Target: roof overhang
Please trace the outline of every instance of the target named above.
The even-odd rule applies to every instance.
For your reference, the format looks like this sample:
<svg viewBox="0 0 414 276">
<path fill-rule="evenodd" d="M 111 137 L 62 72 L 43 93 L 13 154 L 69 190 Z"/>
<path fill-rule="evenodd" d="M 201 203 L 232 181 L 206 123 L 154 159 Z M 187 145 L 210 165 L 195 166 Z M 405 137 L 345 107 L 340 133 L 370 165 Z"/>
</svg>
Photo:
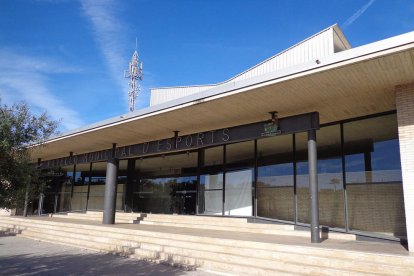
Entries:
<svg viewBox="0 0 414 276">
<path fill-rule="evenodd" d="M 185 97 L 87 126 L 50 139 L 43 145 L 34 147 L 32 158 L 46 160 L 68 156 L 70 151 L 78 154 L 111 148 L 113 143 L 122 146 L 171 137 L 174 130 L 179 130 L 181 135 L 251 123 L 268 119 L 268 112 L 277 110 L 280 118 L 297 114 L 318 111 L 321 123 L 327 123 L 396 109 L 395 108 L 394 86 L 414 82 L 414 32 L 412 32 L 348 50 L 304 64 L 242 81 L 227 83 L 197 94 Z"/>
</svg>

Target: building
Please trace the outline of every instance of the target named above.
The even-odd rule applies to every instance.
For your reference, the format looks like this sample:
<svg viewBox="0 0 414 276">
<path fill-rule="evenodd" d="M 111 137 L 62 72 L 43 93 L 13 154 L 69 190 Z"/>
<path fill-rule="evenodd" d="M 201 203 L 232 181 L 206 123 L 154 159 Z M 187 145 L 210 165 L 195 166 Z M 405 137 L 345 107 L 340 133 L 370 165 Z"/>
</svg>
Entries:
<svg viewBox="0 0 414 276">
<path fill-rule="evenodd" d="M 194 215 L 241 216 L 311 227 L 312 241 L 316 242 L 319 225 L 329 227 L 332 231 L 347 232 L 363 236 L 392 240 L 408 239 L 409 251 L 414 251 L 414 32 L 401 35 L 355 48 L 351 46 L 338 26 L 334 25 L 222 83 L 211 85 L 159 88 L 152 89 L 150 107 L 77 129 L 46 141 L 44 146 L 33 147 L 33 156 L 51 183 L 45 190 L 42 211 L 47 212 L 78 211 L 104 209 L 104 223 L 113 223 L 114 208 L 127 212 L 170 213 Z"/>
</svg>

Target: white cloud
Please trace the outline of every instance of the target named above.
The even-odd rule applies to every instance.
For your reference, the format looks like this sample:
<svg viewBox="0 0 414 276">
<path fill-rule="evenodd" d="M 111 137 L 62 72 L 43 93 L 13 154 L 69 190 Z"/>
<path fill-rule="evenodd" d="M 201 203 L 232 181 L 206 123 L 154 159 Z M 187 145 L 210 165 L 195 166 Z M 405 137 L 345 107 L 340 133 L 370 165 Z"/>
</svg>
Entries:
<svg viewBox="0 0 414 276">
<path fill-rule="evenodd" d="M 126 31 L 124 26 L 119 19 L 116 13 L 118 2 L 110 0 L 97 1 L 95 0 L 81 0 L 82 8 L 84 14 L 92 24 L 94 35 L 97 42 L 102 53 L 113 80 L 119 88 L 123 96 L 126 107 L 128 104 L 127 96 L 128 86 L 127 87 L 128 82 L 123 77 L 123 72 L 127 67 L 129 60 L 125 60 L 122 54 L 124 50 L 122 45 L 123 38 L 122 34 Z"/>
<path fill-rule="evenodd" d="M 52 74 L 71 73 L 80 71 L 75 68 L 67 66 L 62 63 L 55 60 L 40 58 L 18 54 L 10 50 L 0 49 L 0 82 L 0 96 L 5 104 L 11 104 L 18 101 L 24 100 L 36 111 L 42 112 L 46 111 L 53 119 L 58 120 L 62 119 L 61 125 L 64 130 L 74 129 L 84 124 L 77 112 L 65 106 L 63 102 L 51 92 L 48 83 L 48 76 Z"/>
<path fill-rule="evenodd" d="M 365 11 L 375 2 L 375 0 L 371 0 L 363 6 L 350 17 L 346 20 L 342 27 L 344 29 L 348 27 L 361 16 L 362 16 Z"/>
</svg>

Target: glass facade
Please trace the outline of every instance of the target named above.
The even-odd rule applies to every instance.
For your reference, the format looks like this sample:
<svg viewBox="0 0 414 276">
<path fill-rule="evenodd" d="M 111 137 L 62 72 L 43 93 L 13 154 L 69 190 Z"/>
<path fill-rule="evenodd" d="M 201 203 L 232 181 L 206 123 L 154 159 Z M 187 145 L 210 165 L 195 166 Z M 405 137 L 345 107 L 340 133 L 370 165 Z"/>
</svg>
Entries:
<svg viewBox="0 0 414 276">
<path fill-rule="evenodd" d="M 55 169 L 42 171 L 42 175 L 43 183 L 41 196 L 39 196 L 39 201 L 41 197 L 41 202 L 34 207 L 34 213 L 37 214 L 40 212 L 42 214 L 46 213 L 61 212 L 66 212 L 71 210 L 71 195 L 73 183 L 73 171 L 74 165 L 69 165 L 71 166 L 67 166 Z M 41 208 L 39 211 L 39 207 Z"/>
<path fill-rule="evenodd" d="M 135 164 L 135 177 L 133 193 L 133 210 L 137 212 L 173 214 L 196 214 L 197 165 L 198 163 L 197 156 L 197 152 L 187 152 L 179 154 L 138 159 Z"/>
<path fill-rule="evenodd" d="M 257 184 L 256 188 L 257 198 L 257 216 L 277 219 L 287 221 L 294 221 L 294 170 L 293 139 L 292 135 L 279 136 L 257 140 Z"/>
<path fill-rule="evenodd" d="M 103 210 L 104 202 L 105 187 L 106 177 L 106 170 L 107 162 L 98 162 L 96 163 L 92 163 L 92 166 L 90 174 L 89 189 L 89 195 L 87 205 L 87 210 Z"/>
<path fill-rule="evenodd" d="M 62 168 L 62 177 L 59 184 L 57 192 L 57 196 L 56 201 L 57 201 L 56 212 L 66 212 L 71 210 L 71 200 L 72 188 L 74 180 L 74 165 L 70 165 Z"/>
<path fill-rule="evenodd" d="M 255 145 L 254 141 L 249 141 L 228 145 L 224 148 L 226 149 L 225 178 L 224 215 L 235 216 L 251 216 L 253 211 L 253 205 L 252 188 L 254 183 L 255 153 Z"/>
<path fill-rule="evenodd" d="M 222 146 L 221 146 L 200 150 L 199 154 L 200 166 L 200 174 L 198 200 L 198 214 L 215 215 L 222 215 L 224 210 L 223 208 L 224 174 L 224 147 Z"/>
<path fill-rule="evenodd" d="M 294 134 L 262 138 L 254 140 L 159 156 L 125 160 L 121 160 L 119 164 L 117 194 L 117 210 L 124 210 L 128 205 L 129 211 L 152 213 L 258 217 L 299 224 L 309 224 L 309 216 L 308 134 L 304 132 Z M 391 236 L 404 236 L 406 232 L 396 113 L 386 114 L 321 126 L 317 133 L 318 174 L 319 190 L 319 213 L 321 225 L 349 231 L 361 231 Z M 103 210 L 106 170 L 106 161 L 61 168 L 55 178 L 50 181 L 59 182 L 58 189 L 45 196 L 46 201 L 43 208 L 57 212 L 68 210 Z"/>
<path fill-rule="evenodd" d="M 318 153 L 318 173 L 319 195 L 319 212 L 320 224 L 332 227 L 345 228 L 344 186 L 343 179 L 341 137 L 341 125 L 338 124 L 321 128 L 317 133 Z"/>
<path fill-rule="evenodd" d="M 88 195 L 90 179 L 90 172 L 91 164 L 77 164 L 76 166 L 74 183 L 71 203 L 72 211 L 85 211 L 87 207 Z"/>
<path fill-rule="evenodd" d="M 308 160 L 307 133 L 299 133 L 294 135 L 295 139 L 295 165 L 296 201 L 296 206 L 297 222 L 301 223 L 310 224 L 310 214 L 309 185 Z"/>
<path fill-rule="evenodd" d="M 346 123 L 344 124 L 345 172 L 347 187 L 349 229 L 354 230 L 359 230 L 389 235 L 404 236 L 406 231 L 402 182 L 401 166 L 399 152 L 398 132 L 396 122 L 396 114 Z"/>
</svg>

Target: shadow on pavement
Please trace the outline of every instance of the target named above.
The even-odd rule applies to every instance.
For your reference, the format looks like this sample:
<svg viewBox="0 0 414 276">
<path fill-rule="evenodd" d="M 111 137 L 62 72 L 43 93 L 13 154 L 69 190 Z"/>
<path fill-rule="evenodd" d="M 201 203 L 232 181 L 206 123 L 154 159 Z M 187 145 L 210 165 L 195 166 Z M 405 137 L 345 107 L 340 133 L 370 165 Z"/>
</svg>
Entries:
<svg viewBox="0 0 414 276">
<path fill-rule="evenodd" d="M 185 271 L 170 266 L 145 262 L 121 257 L 110 254 L 94 253 L 90 254 L 67 255 L 61 254 L 53 256 L 34 256 L 30 254 L 23 254 L 4 257 L 0 257 L 1 275 L 92 275 L 180 275 L 186 275 Z"/>
</svg>

